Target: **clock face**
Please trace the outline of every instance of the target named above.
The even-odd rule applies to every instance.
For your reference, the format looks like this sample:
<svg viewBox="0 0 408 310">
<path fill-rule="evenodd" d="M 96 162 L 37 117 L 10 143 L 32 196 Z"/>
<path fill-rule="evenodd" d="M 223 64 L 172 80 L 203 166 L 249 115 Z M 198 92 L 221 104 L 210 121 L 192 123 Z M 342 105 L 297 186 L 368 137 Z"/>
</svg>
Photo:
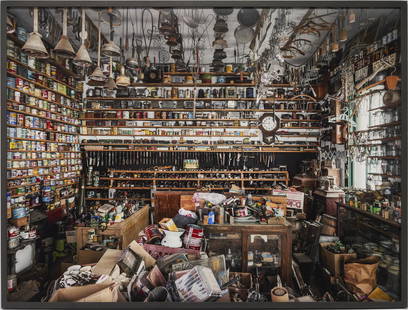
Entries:
<svg viewBox="0 0 408 310">
<path fill-rule="evenodd" d="M 261 125 L 265 131 L 272 131 L 277 127 L 278 123 L 275 117 L 271 116 L 266 116 L 268 117 L 263 118 Z"/>
</svg>

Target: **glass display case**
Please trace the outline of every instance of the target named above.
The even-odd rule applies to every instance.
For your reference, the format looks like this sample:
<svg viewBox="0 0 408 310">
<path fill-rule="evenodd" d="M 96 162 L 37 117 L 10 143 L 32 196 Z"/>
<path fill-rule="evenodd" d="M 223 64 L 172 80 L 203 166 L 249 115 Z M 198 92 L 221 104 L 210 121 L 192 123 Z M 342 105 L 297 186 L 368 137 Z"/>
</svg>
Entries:
<svg viewBox="0 0 408 310">
<path fill-rule="evenodd" d="M 231 271 L 246 272 L 254 272 L 257 267 L 272 274 L 279 274 L 284 283 L 290 283 L 290 279 L 292 255 L 292 238 L 291 225 L 286 221 L 282 224 L 273 225 L 255 224 L 222 224 L 203 225 L 206 244 L 206 250 L 209 256 L 224 254 L 226 258 L 227 265 Z"/>
</svg>

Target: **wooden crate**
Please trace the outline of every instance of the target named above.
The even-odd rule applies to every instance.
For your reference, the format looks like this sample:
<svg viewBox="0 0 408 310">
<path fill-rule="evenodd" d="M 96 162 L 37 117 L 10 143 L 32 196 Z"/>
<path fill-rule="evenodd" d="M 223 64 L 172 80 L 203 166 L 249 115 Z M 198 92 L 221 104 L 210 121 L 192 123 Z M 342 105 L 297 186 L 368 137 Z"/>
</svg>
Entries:
<svg viewBox="0 0 408 310">
<path fill-rule="evenodd" d="M 137 239 L 138 233 L 142 230 L 149 225 L 149 206 L 144 206 L 144 207 L 127 218 L 122 222 L 114 224 L 110 226 L 104 231 L 96 230 L 96 235 L 113 236 L 120 238 L 122 240 L 120 249 L 125 249 L 133 240 Z M 90 227 L 77 227 L 77 253 L 80 253 L 80 251 L 88 241 L 88 230 L 93 229 Z"/>
</svg>

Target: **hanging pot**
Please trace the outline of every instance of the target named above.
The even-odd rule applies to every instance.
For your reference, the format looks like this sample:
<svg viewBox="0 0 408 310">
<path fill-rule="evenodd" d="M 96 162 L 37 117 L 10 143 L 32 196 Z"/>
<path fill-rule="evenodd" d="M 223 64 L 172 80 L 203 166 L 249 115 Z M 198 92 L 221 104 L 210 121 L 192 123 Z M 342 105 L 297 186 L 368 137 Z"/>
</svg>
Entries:
<svg viewBox="0 0 408 310">
<path fill-rule="evenodd" d="M 386 76 L 387 75 L 383 72 L 381 72 L 377 74 L 372 81 L 374 83 L 381 82 L 385 80 Z"/>
<path fill-rule="evenodd" d="M 228 32 L 228 27 L 226 22 L 225 21 L 225 20 L 218 18 L 213 28 L 214 32 L 220 33 L 224 33 Z"/>
<path fill-rule="evenodd" d="M 255 35 L 255 34 L 254 30 L 250 27 L 249 27 L 241 25 L 237 27 L 234 32 L 234 36 L 238 44 L 245 44 L 251 42 Z"/>
<path fill-rule="evenodd" d="M 237 19 L 238 19 L 239 24 L 244 26 L 251 27 L 255 26 L 260 16 L 258 10 L 254 8 L 242 8 L 238 13 Z"/>
<path fill-rule="evenodd" d="M 384 94 L 383 98 L 383 102 L 385 106 L 395 106 L 400 104 L 400 91 L 396 90 L 389 90 Z"/>
<path fill-rule="evenodd" d="M 225 16 L 229 15 L 233 13 L 233 8 L 215 8 L 213 9 L 216 14 L 221 16 Z"/>
</svg>

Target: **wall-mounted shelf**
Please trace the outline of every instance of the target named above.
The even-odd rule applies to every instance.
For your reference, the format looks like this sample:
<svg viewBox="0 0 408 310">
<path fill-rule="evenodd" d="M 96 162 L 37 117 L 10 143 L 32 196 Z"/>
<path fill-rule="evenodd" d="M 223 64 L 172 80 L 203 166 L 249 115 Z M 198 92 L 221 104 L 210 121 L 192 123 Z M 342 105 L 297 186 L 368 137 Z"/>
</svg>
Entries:
<svg viewBox="0 0 408 310">
<path fill-rule="evenodd" d="M 8 86 L 6 86 L 6 88 L 11 90 L 19 92 L 32 97 L 48 102 L 54 104 L 58 105 L 64 108 L 70 109 L 79 112 L 83 110 L 79 109 L 72 107 L 64 105 L 58 102 L 43 98 L 44 97 L 36 96 L 36 95 L 25 91 L 17 88 L 13 88 Z"/>
</svg>

